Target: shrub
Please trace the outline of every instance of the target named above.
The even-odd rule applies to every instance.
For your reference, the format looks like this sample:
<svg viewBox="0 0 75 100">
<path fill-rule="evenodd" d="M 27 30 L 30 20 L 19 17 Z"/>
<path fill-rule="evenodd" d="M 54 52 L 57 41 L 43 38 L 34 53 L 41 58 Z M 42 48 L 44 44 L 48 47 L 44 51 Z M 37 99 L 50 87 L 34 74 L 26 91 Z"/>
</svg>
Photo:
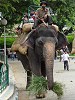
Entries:
<svg viewBox="0 0 75 100">
<path fill-rule="evenodd" d="M 69 56 L 75 56 L 75 54 L 69 54 Z"/>
<path fill-rule="evenodd" d="M 10 48 L 12 44 L 15 40 L 17 38 L 12 37 L 8 38 L 7 36 L 6 41 L 6 47 L 9 48 Z M 0 40 L 0 48 L 4 48 L 4 37 L 1 37 Z"/>
</svg>

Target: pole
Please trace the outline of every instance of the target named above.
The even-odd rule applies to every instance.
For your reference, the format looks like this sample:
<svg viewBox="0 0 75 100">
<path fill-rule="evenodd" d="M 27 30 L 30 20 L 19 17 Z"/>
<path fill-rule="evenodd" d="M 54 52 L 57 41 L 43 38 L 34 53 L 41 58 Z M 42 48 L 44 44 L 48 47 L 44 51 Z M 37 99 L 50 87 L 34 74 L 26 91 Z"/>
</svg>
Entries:
<svg viewBox="0 0 75 100">
<path fill-rule="evenodd" d="M 6 36 L 5 29 L 5 25 L 4 27 L 4 63 L 6 66 Z"/>
</svg>

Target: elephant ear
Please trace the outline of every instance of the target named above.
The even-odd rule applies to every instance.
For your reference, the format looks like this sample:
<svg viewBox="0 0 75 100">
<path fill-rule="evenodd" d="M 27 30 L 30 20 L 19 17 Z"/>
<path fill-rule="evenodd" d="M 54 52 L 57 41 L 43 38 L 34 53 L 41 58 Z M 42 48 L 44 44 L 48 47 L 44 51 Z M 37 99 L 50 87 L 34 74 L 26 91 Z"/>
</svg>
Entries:
<svg viewBox="0 0 75 100">
<path fill-rule="evenodd" d="M 61 49 L 63 46 L 68 44 L 68 41 L 66 37 L 63 33 L 59 32 L 58 33 L 58 37 L 57 35 L 58 43 L 56 46 L 56 49 Z"/>
</svg>

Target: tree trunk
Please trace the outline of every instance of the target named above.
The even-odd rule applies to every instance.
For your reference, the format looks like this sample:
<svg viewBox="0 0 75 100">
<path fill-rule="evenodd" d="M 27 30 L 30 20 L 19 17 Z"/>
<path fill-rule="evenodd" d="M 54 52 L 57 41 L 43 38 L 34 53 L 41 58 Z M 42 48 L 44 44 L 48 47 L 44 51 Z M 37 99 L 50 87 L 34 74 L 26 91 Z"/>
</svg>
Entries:
<svg viewBox="0 0 75 100">
<path fill-rule="evenodd" d="M 51 42 L 47 42 L 44 44 L 43 51 L 44 58 L 45 60 L 46 72 L 48 83 L 48 88 L 49 90 L 52 89 L 53 85 L 53 69 L 54 63 L 55 49 L 55 43 L 54 43 L 50 41 Z"/>
</svg>

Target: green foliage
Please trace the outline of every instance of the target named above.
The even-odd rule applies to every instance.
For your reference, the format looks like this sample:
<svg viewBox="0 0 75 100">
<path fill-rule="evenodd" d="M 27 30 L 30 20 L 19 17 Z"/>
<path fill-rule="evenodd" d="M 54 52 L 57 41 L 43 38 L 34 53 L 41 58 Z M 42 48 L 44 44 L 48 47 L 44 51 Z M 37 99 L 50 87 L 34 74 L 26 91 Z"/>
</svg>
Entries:
<svg viewBox="0 0 75 100">
<path fill-rule="evenodd" d="M 52 8 L 54 15 L 55 13 L 56 20 L 54 20 L 57 24 L 59 26 L 60 26 L 61 30 L 64 25 L 71 26 L 75 25 L 75 15 L 74 10 L 75 12 L 75 7 L 74 3 L 75 1 L 73 0 L 46 0 L 49 2 L 49 6 Z"/>
<path fill-rule="evenodd" d="M 30 85 L 27 90 L 29 90 L 29 91 L 34 93 L 35 95 L 39 95 L 43 93 L 46 93 L 47 91 L 47 86 L 48 82 L 47 81 L 43 76 L 39 76 L 38 78 L 38 76 L 34 76 L 32 80 Z M 63 95 L 63 91 L 62 84 L 60 83 L 55 82 L 53 85 L 53 90 L 52 88 L 53 92 L 54 92 L 59 96 Z"/>
<path fill-rule="evenodd" d="M 14 11 L 15 9 L 12 4 L 14 2 L 18 2 L 20 0 L 11 0 L 13 1 L 7 0 L 1 0 L 0 3 L 0 11 L 2 11 L 4 13 L 11 11 L 9 10 Z"/>
<path fill-rule="evenodd" d="M 59 96 L 63 95 L 63 91 L 62 84 L 60 83 L 55 82 L 53 85 L 53 91 Z"/>
<path fill-rule="evenodd" d="M 39 94 L 44 93 L 47 91 L 47 80 L 42 76 L 34 76 L 29 87 L 28 88 L 29 91 L 34 93 L 35 95 Z"/>
<path fill-rule="evenodd" d="M 69 54 L 69 56 L 74 56 L 75 58 L 75 54 Z"/>
<path fill-rule="evenodd" d="M 12 44 L 15 40 L 15 38 L 13 37 L 9 38 L 6 38 L 6 47 L 9 48 L 10 48 Z M 4 38 L 1 37 L 0 40 L 0 48 L 4 48 Z"/>
<path fill-rule="evenodd" d="M 69 43 L 72 43 L 74 38 L 74 34 L 70 34 L 66 36 Z"/>
<path fill-rule="evenodd" d="M 65 26 L 63 25 L 72 26 L 75 30 L 75 12 L 74 14 L 75 10 L 75 0 L 46 0 L 48 4 L 49 8 L 50 6 L 54 14 L 54 16 L 52 16 L 54 21 L 59 27 L 61 29 Z M 28 12 L 28 8 L 29 6 L 34 4 L 39 5 L 41 0 L 0 0 L 0 10 L 3 14 L 3 15 L 8 21 L 8 25 L 11 26 L 15 24 L 16 23 L 20 23 L 25 12 Z"/>
<path fill-rule="evenodd" d="M 33 3 L 37 5 L 41 4 L 40 3 L 40 0 L 33 0 Z"/>
</svg>

